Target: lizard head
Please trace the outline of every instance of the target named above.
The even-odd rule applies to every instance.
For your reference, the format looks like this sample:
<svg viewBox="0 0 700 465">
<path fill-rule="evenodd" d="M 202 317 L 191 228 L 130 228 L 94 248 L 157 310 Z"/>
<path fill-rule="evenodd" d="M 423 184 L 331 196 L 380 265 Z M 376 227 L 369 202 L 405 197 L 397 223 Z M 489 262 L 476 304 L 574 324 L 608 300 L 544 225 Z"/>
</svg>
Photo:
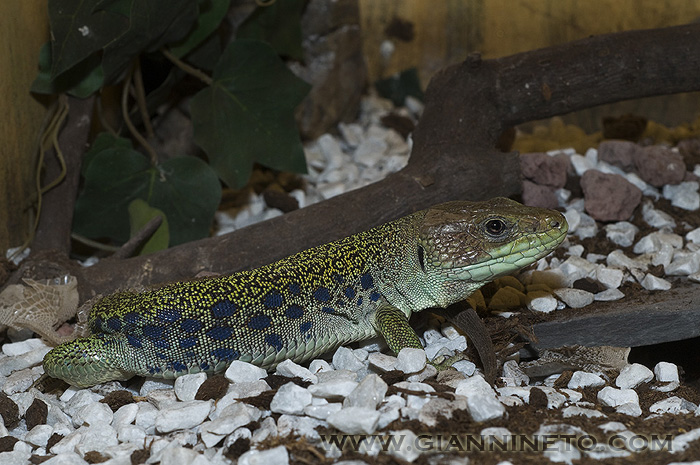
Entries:
<svg viewBox="0 0 700 465">
<path fill-rule="evenodd" d="M 495 198 L 484 202 L 456 201 L 438 205 L 427 210 L 419 228 L 416 254 L 418 263 L 431 286 L 436 286 L 440 295 L 436 295 L 437 301 L 448 304 L 464 298 L 486 283 L 498 277 L 512 273 L 535 262 L 555 249 L 566 237 L 568 225 L 563 215 L 557 211 L 525 206 L 507 198 Z"/>
</svg>

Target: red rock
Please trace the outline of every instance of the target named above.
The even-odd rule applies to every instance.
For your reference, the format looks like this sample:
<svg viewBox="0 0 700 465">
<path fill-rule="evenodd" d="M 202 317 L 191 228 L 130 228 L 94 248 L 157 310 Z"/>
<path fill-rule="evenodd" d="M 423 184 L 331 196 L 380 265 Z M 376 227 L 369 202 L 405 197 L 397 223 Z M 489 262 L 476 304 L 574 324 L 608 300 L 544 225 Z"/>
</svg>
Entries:
<svg viewBox="0 0 700 465">
<path fill-rule="evenodd" d="M 619 175 L 613 174 L 607 174 L 592 169 L 585 172 L 581 177 L 580 183 L 584 194 L 584 208 L 589 215 L 598 221 L 619 221 L 628 220 L 641 200 L 642 194 L 641 190 Z"/>
<path fill-rule="evenodd" d="M 642 150 L 642 147 L 630 141 L 618 140 L 608 140 L 600 143 L 598 149 L 598 159 L 620 168 L 626 172 L 631 172 L 635 170 L 635 165 L 634 161 L 636 152 Z"/>
<path fill-rule="evenodd" d="M 540 185 L 527 180 L 523 180 L 523 185 L 522 200 L 524 204 L 529 206 L 554 209 L 559 206 L 556 196 L 552 187 Z"/>
<path fill-rule="evenodd" d="M 669 184 L 678 184 L 684 180 L 686 169 L 682 155 L 666 147 L 660 146 L 650 146 L 644 148 L 636 153 L 634 160 L 636 169 L 640 177 L 645 181 L 655 187 L 659 187 Z"/>
<path fill-rule="evenodd" d="M 566 184 L 567 172 L 569 164 L 568 156 L 555 156 L 553 157 L 541 152 L 527 153 L 520 154 L 521 169 L 524 177 L 537 184 L 557 188 L 562 188 Z"/>
</svg>

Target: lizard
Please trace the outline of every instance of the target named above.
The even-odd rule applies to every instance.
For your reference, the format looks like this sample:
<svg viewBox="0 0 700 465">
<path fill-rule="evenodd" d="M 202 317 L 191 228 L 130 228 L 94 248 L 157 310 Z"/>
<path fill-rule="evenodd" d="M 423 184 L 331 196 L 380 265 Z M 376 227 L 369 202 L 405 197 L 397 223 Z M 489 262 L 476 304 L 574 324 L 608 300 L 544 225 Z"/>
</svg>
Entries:
<svg viewBox="0 0 700 465">
<path fill-rule="evenodd" d="M 463 300 L 488 281 L 524 268 L 552 252 L 564 239 L 569 227 L 561 212 L 527 206 L 501 197 L 479 202 L 455 201 L 438 205 L 327 244 L 314 247 L 262 267 L 226 275 L 172 283 L 142 291 L 125 290 L 98 299 L 89 312 L 88 335 L 60 345 L 48 352 L 43 361 L 45 374 L 81 388 L 113 380 L 126 380 L 136 375 L 165 378 L 200 372 L 215 373 L 223 371 L 236 359 L 271 370 L 285 358 L 300 363 L 352 342 L 383 336 L 389 349 L 397 354 L 404 347 L 423 348 L 419 338 L 408 322 L 412 313 L 431 308 L 444 308 Z"/>
</svg>

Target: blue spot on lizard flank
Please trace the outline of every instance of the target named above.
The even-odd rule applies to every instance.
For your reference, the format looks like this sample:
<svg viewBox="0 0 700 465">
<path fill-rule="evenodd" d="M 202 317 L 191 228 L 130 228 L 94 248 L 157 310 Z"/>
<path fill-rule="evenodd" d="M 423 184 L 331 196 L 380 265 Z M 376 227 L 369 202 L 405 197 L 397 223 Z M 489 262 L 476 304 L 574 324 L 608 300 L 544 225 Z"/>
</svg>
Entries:
<svg viewBox="0 0 700 465">
<path fill-rule="evenodd" d="M 303 333 L 304 333 L 310 330 L 312 326 L 312 322 L 305 322 L 300 325 L 300 332 Z"/>
<path fill-rule="evenodd" d="M 126 337 L 129 344 L 136 348 L 141 348 L 142 344 L 140 339 L 130 334 L 127 334 Z"/>
<path fill-rule="evenodd" d="M 183 349 L 187 349 L 195 346 L 199 343 L 196 337 L 187 337 L 189 338 L 184 338 L 180 340 L 179 346 Z"/>
<path fill-rule="evenodd" d="M 333 272 L 332 275 L 333 280 L 334 280 L 338 283 L 342 284 L 344 281 L 344 277 L 337 272 Z"/>
<path fill-rule="evenodd" d="M 187 351 L 189 352 L 185 352 L 185 354 L 184 354 L 186 358 L 192 359 L 196 357 L 193 351 Z"/>
<path fill-rule="evenodd" d="M 201 321 L 193 319 L 186 319 L 181 322 L 180 327 L 182 330 L 188 333 L 194 333 L 200 331 L 203 325 Z"/>
<path fill-rule="evenodd" d="M 281 351 L 283 347 L 283 345 L 279 336 L 279 335 L 272 333 L 265 335 L 265 342 L 270 345 L 274 347 L 277 351 Z"/>
<path fill-rule="evenodd" d="M 301 290 L 301 287 L 299 283 L 290 283 L 288 289 L 289 287 L 289 291 L 292 295 L 296 295 L 300 294 Z"/>
<path fill-rule="evenodd" d="M 153 325 L 145 325 L 143 328 L 143 335 L 149 338 L 161 338 L 165 327 Z"/>
<path fill-rule="evenodd" d="M 229 338 L 232 334 L 233 330 L 229 327 L 214 327 L 207 331 L 206 334 L 209 338 L 220 341 Z"/>
<path fill-rule="evenodd" d="M 153 340 L 153 345 L 158 348 L 165 349 L 167 349 L 166 350 L 170 348 L 170 342 L 166 339 L 157 339 Z"/>
<path fill-rule="evenodd" d="M 357 305 L 360 306 L 362 306 L 363 302 L 363 298 L 361 297 L 359 297 L 357 301 Z"/>
<path fill-rule="evenodd" d="M 381 296 L 381 294 L 377 292 L 373 292 L 370 296 L 370 301 L 375 302 L 379 300 Z"/>
<path fill-rule="evenodd" d="M 122 325 L 121 320 L 117 317 L 110 317 L 106 322 L 107 329 L 117 332 L 120 330 Z"/>
<path fill-rule="evenodd" d="M 259 314 L 252 317 L 249 322 L 248 325 L 249 328 L 258 330 L 262 330 L 268 327 L 271 323 L 271 318 L 268 316 L 263 314 Z"/>
<path fill-rule="evenodd" d="M 288 318 L 293 319 L 297 319 L 302 317 L 304 312 L 302 308 L 298 305 L 291 305 L 285 310 L 285 314 Z"/>
<path fill-rule="evenodd" d="M 237 309 L 235 304 L 229 300 L 225 300 L 220 302 L 213 306 L 211 310 L 213 318 L 218 319 L 233 316 Z"/>
<path fill-rule="evenodd" d="M 315 299 L 321 302 L 326 302 L 331 299 L 330 298 L 330 293 L 328 288 L 324 287 L 320 287 L 314 291 L 313 296 Z"/>
<path fill-rule="evenodd" d="M 164 354 L 160 352 L 156 352 L 156 356 L 160 359 L 165 360 L 167 359 L 167 356 Z"/>
<path fill-rule="evenodd" d="M 123 319 L 126 324 L 137 326 L 138 325 L 142 322 L 143 318 L 141 315 L 135 312 L 129 312 L 124 315 Z"/>
<path fill-rule="evenodd" d="M 330 314 L 336 314 L 335 309 L 334 309 L 330 307 L 322 307 L 321 310 L 322 312 Z"/>
<path fill-rule="evenodd" d="M 348 299 L 352 299 L 355 297 L 356 293 L 355 289 L 351 287 L 347 287 L 345 290 L 345 295 Z"/>
<path fill-rule="evenodd" d="M 211 351 L 210 354 L 213 357 L 220 360 L 235 360 L 239 358 L 240 352 L 236 350 L 229 348 L 218 348 Z"/>
<path fill-rule="evenodd" d="M 209 369 L 209 364 L 205 362 L 202 362 L 200 365 L 200 369 L 204 370 L 205 371 Z"/>
<path fill-rule="evenodd" d="M 174 322 L 181 318 L 181 313 L 177 310 L 173 308 L 158 308 L 156 317 L 160 320 L 166 322 Z"/>
<path fill-rule="evenodd" d="M 281 294 L 277 291 L 271 291 L 264 299 L 264 305 L 269 308 L 278 308 L 282 306 L 283 302 L 283 298 Z"/>
<path fill-rule="evenodd" d="M 172 367 L 174 371 L 184 371 L 188 368 L 187 367 L 185 364 L 176 361 L 172 363 Z"/>
<path fill-rule="evenodd" d="M 368 273 L 364 273 L 366 274 L 361 275 L 360 279 L 361 285 L 364 290 L 367 290 L 374 286 L 372 274 Z"/>
</svg>

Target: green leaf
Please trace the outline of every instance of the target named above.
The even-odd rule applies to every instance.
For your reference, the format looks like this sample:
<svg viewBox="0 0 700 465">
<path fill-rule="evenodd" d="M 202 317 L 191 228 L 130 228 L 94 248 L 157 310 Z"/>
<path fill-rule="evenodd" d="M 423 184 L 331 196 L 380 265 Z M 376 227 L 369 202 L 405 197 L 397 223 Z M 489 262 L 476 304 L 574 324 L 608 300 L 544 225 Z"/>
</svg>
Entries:
<svg viewBox="0 0 700 465">
<path fill-rule="evenodd" d="M 119 137 L 107 132 L 100 132 L 90 146 L 89 150 L 84 154 L 81 166 L 81 174 L 85 177 L 89 165 L 96 155 L 107 149 L 118 148 L 129 150 L 133 148 L 132 142 L 128 139 Z"/>
<path fill-rule="evenodd" d="M 191 30 L 198 17 L 197 3 L 191 0 L 120 0 L 118 7 L 123 8 L 122 3 L 130 5 L 128 22 L 122 34 L 105 46 L 102 64 L 107 79 L 112 79 L 136 56 L 144 51 L 154 51 L 168 43 L 180 40 Z"/>
<path fill-rule="evenodd" d="M 73 227 L 76 233 L 92 238 L 107 237 L 120 242 L 128 240 L 130 234 L 128 206 L 134 199 L 142 199 L 150 205 L 163 211 L 168 221 L 170 233 L 170 245 L 175 245 L 207 236 L 215 212 L 221 197 L 221 188 L 215 172 L 203 161 L 194 157 L 184 157 L 172 158 L 153 168 L 143 155 L 127 147 L 116 146 L 105 149 L 93 156 L 86 170 L 84 187 L 76 202 Z"/>
<path fill-rule="evenodd" d="M 186 55 L 201 44 L 216 30 L 229 9 L 231 0 L 199 0 L 199 15 L 195 26 L 184 39 L 170 47 L 170 51 L 177 57 L 182 57 Z"/>
<path fill-rule="evenodd" d="M 39 54 L 39 73 L 32 84 L 31 92 L 42 94 L 55 94 L 66 92 L 79 98 L 85 98 L 98 90 L 103 85 L 103 75 L 99 57 L 95 55 L 89 57 L 54 79 L 51 75 L 51 48 L 50 43 L 46 43 L 41 48 Z"/>
<path fill-rule="evenodd" d="M 301 25 L 301 15 L 307 0 L 278 0 L 267 6 L 258 6 L 254 12 L 242 23 L 236 34 L 237 38 L 256 39 L 268 42 L 280 55 L 299 60 L 303 59 Z"/>
<path fill-rule="evenodd" d="M 308 92 L 311 87 L 291 73 L 270 46 L 262 42 L 244 39 L 240 39 L 231 43 L 224 52 L 213 74 L 214 83 L 194 96 L 191 103 L 191 112 L 196 143 L 206 151 L 212 166 L 226 184 L 233 188 L 243 186 L 251 174 L 253 162 L 258 162 L 268 167 L 285 171 L 306 172 L 306 163 L 294 117 L 294 110 Z"/>
<path fill-rule="evenodd" d="M 48 12 L 51 29 L 52 41 L 52 58 L 51 75 L 53 79 L 81 62 L 121 35 L 128 23 L 128 18 L 115 12 L 103 9 L 96 10 L 97 2 L 81 0 L 48 0 Z"/>
<path fill-rule="evenodd" d="M 166 215 L 161 210 L 149 206 L 148 203 L 141 199 L 135 199 L 129 204 L 128 209 L 131 231 L 131 237 L 137 234 L 151 219 L 159 216 L 163 218 L 163 221 L 148 241 L 140 247 L 139 255 L 144 255 L 168 248 L 169 238 L 169 229 Z"/>
</svg>

